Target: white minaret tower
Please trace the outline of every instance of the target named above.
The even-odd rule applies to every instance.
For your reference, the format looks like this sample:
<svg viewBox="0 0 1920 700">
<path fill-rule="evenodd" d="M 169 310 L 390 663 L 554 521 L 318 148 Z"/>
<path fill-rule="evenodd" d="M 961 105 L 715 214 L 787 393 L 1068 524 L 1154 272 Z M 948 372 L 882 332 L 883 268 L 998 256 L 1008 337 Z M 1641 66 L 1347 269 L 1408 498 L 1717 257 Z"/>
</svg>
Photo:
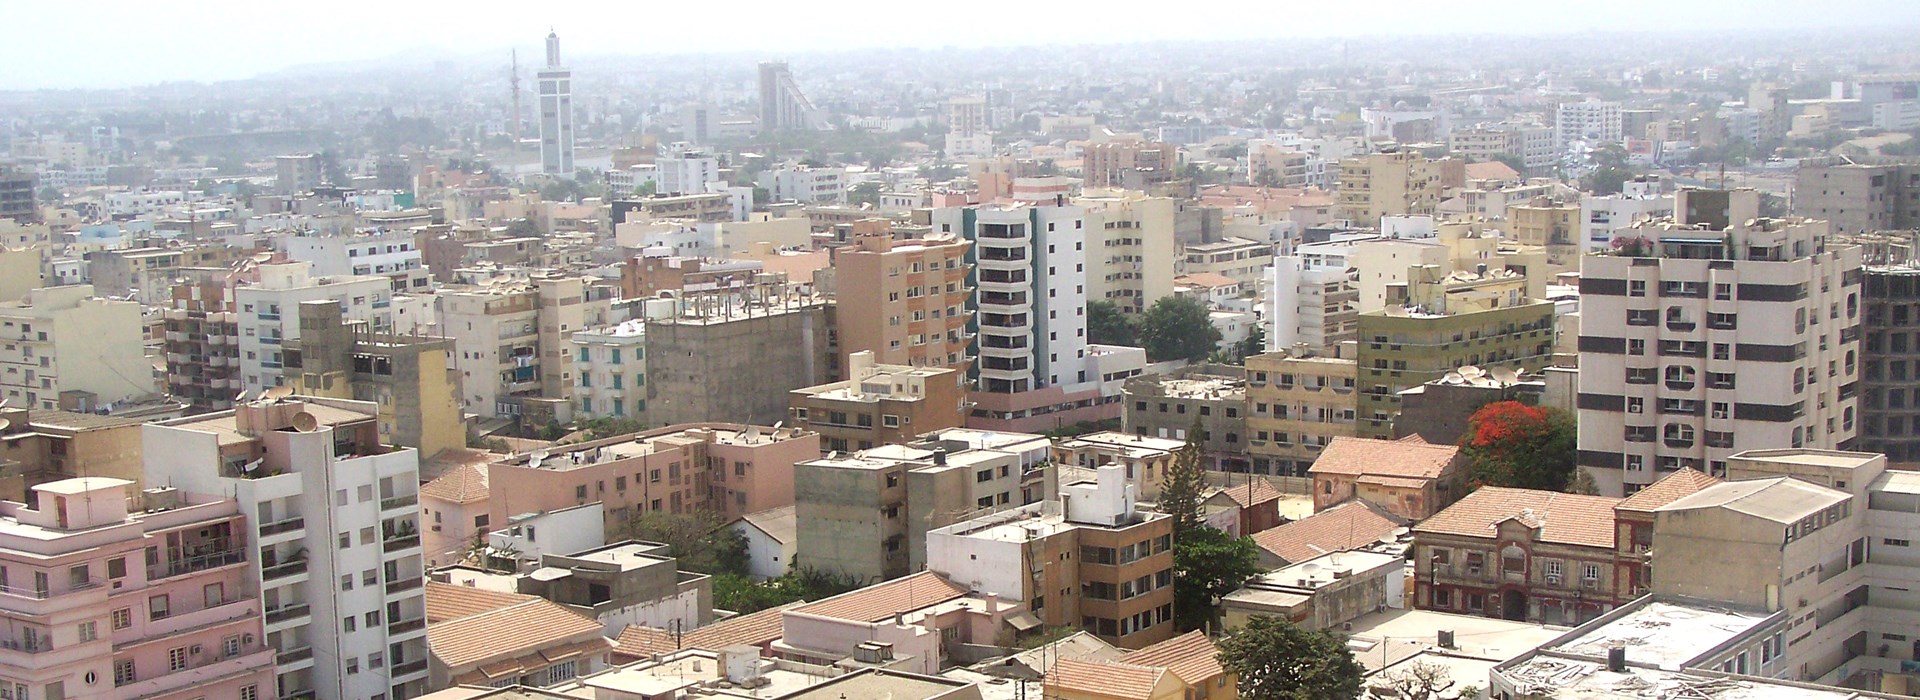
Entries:
<svg viewBox="0 0 1920 700">
<path fill-rule="evenodd" d="M 575 172 L 574 159 L 574 124 L 571 103 L 571 72 L 561 64 L 558 34 L 551 32 L 546 40 L 546 65 L 537 75 L 540 103 L 541 172 L 553 176 L 571 178 Z"/>
</svg>

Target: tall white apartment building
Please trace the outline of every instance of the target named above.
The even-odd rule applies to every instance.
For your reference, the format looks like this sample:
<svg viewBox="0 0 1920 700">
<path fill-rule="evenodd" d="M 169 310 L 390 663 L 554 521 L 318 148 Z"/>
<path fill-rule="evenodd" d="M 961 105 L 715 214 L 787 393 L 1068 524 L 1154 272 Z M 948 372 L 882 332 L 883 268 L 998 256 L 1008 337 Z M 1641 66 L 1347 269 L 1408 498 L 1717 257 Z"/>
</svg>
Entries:
<svg viewBox="0 0 1920 700">
<path fill-rule="evenodd" d="M 989 104 L 985 96 L 964 96 L 952 98 L 948 104 L 948 131 L 945 142 L 945 151 L 948 158 L 970 158 L 991 156 L 993 151 Z"/>
<path fill-rule="evenodd" d="M 235 287 L 234 296 L 238 310 L 240 364 L 244 390 L 256 396 L 263 389 L 284 384 L 282 343 L 299 338 L 299 305 L 304 302 L 331 299 L 340 302 L 349 321 L 367 321 L 376 332 L 393 328 L 391 308 L 393 293 L 390 278 L 374 275 L 316 276 L 307 262 L 259 265 L 259 284 Z"/>
<path fill-rule="evenodd" d="M 243 403 L 230 410 L 149 424 L 143 427 L 145 483 L 187 492 L 230 495 L 246 517 L 245 541 L 265 617 L 265 643 L 276 652 L 278 692 L 260 696 L 325 700 L 407 699 L 426 691 L 428 658 L 417 498 L 419 479 L 417 450 L 380 445 L 374 403 L 336 399 L 287 397 Z"/>
<path fill-rule="evenodd" d="M 1607 495 L 1629 494 L 1677 469 L 1693 468 L 1722 476 L 1729 455 L 1743 450 L 1788 448 L 1845 449 L 1856 435 L 1862 265 L 1860 248 L 1829 243 L 1826 221 L 1759 218 L 1759 194 L 1752 190 L 1681 190 L 1674 216 L 1625 231 L 1646 242 L 1613 255 L 1585 257 L 1582 261 L 1578 461 Z"/>
<path fill-rule="evenodd" d="M 20 301 L 0 302 L 0 391 L 12 405 L 41 410 L 60 409 L 65 392 L 78 392 L 73 410 L 88 410 L 131 398 L 143 397 L 157 392 L 150 361 L 144 356 L 141 310 L 137 302 L 95 297 L 93 285 L 72 285 L 33 289 Z"/>
<path fill-rule="evenodd" d="M 1300 343 L 1319 352 L 1345 341 L 1356 339 L 1359 295 L 1356 275 L 1350 271 L 1349 253 L 1353 250 L 1351 241 L 1328 241 L 1301 245 L 1295 255 L 1275 256 L 1273 265 L 1266 269 L 1264 312 L 1265 349 L 1270 352 L 1288 350 Z"/>
<path fill-rule="evenodd" d="M 761 173 L 758 180 L 759 186 L 767 190 L 773 201 L 791 201 L 806 204 L 844 204 L 847 200 L 847 184 L 846 169 L 839 167 L 819 167 L 799 165 L 778 168 Z"/>
<path fill-rule="evenodd" d="M 709 192 L 709 184 L 721 181 L 719 159 L 707 152 L 689 147 L 683 143 L 677 143 L 668 148 L 668 152 L 655 160 L 657 194 L 674 195 L 702 194 Z"/>
<path fill-rule="evenodd" d="M 1049 429 L 1110 413 L 1117 417 L 1122 396 L 1102 396 L 1099 373 L 1089 361 L 1085 313 L 1087 295 L 1085 210 L 1080 206 L 1009 204 L 935 210 L 931 221 L 937 232 L 955 234 L 973 243 L 977 327 L 974 400 L 976 404 L 968 426 L 1027 432 L 1036 426 Z"/>
<path fill-rule="evenodd" d="M 1087 299 L 1113 302 L 1125 313 L 1141 313 L 1159 299 L 1173 294 L 1178 249 L 1175 228 L 1176 206 L 1172 199 L 1123 190 L 1092 190 L 1073 201 L 1086 209 L 1086 244 L 1088 249 Z"/>
<path fill-rule="evenodd" d="M 1619 103 L 1591 100 L 1564 103 L 1558 106 L 1555 117 L 1556 152 L 1563 153 L 1570 143 L 1579 140 L 1603 143 L 1620 142 L 1623 138 L 1622 113 Z"/>
<path fill-rule="evenodd" d="M 442 333 L 454 340 L 464 411 L 487 417 L 524 417 L 539 426 L 551 421 L 569 422 L 574 401 L 574 367 L 577 349 L 567 338 L 580 330 L 603 327 L 610 322 L 613 286 L 591 284 L 587 278 L 554 275 L 478 288 L 445 291 L 435 295 Z"/>
<path fill-rule="evenodd" d="M 573 109 L 571 103 L 571 71 L 562 65 L 558 36 L 551 32 L 546 39 L 546 66 L 537 73 L 541 154 L 541 173 L 570 179 L 575 174 L 574 155 L 575 136 Z"/>
<path fill-rule="evenodd" d="M 379 275 L 390 279 L 393 291 L 426 290 L 431 284 L 423 255 L 411 230 L 369 230 L 343 235 L 330 235 L 309 231 L 296 232 L 277 239 L 276 246 L 286 252 L 293 261 L 310 263 L 313 276 Z"/>
<path fill-rule="evenodd" d="M 1587 251 L 1602 252 L 1610 250 L 1615 238 L 1638 223 L 1658 217 L 1670 216 L 1673 211 L 1674 195 L 1664 191 L 1662 180 L 1654 176 L 1643 176 L 1630 179 L 1623 184 L 1623 191 L 1618 194 L 1601 196 L 1588 194 L 1581 198 L 1581 238 Z"/>
</svg>

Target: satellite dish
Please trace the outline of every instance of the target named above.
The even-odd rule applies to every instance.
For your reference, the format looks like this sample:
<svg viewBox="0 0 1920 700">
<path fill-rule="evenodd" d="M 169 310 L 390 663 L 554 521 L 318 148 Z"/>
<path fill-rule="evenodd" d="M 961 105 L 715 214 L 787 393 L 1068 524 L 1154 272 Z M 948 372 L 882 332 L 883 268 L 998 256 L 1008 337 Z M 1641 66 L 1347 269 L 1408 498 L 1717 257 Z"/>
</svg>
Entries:
<svg viewBox="0 0 1920 700">
<path fill-rule="evenodd" d="M 1511 384 L 1519 381 L 1519 372 L 1512 367 L 1493 367 L 1489 372 L 1493 378 L 1505 384 Z"/>
<path fill-rule="evenodd" d="M 1472 379 L 1481 377 L 1486 373 L 1478 367 L 1473 365 L 1464 365 L 1457 370 L 1460 375 L 1464 378 Z"/>
<path fill-rule="evenodd" d="M 784 421 L 777 421 L 773 424 L 772 429 L 773 431 L 777 431 L 781 429 L 784 425 Z"/>
<path fill-rule="evenodd" d="M 301 411 L 293 417 L 292 422 L 294 429 L 299 432 L 308 433 L 315 431 L 319 426 L 319 422 L 316 416 L 309 412 L 305 411 Z"/>
<path fill-rule="evenodd" d="M 293 387 L 283 385 L 270 388 L 263 392 L 261 399 L 270 402 L 277 401 L 292 395 L 294 391 Z"/>
<path fill-rule="evenodd" d="M 530 456 L 528 464 L 530 468 L 538 468 L 550 454 L 549 450 L 535 450 Z"/>
<path fill-rule="evenodd" d="M 1463 382 L 1464 378 L 1460 373 L 1449 371 L 1443 377 L 1443 382 L 1450 384 L 1458 384 Z"/>
<path fill-rule="evenodd" d="M 8 419 L 0 418 L 0 431 L 4 431 L 11 426 L 11 421 Z"/>
<path fill-rule="evenodd" d="M 247 400 L 248 391 L 243 390 L 235 395 L 232 400 L 235 403 L 241 403 Z"/>
<path fill-rule="evenodd" d="M 4 398 L 0 398 L 0 408 L 6 407 L 10 401 L 10 399 Z"/>
</svg>

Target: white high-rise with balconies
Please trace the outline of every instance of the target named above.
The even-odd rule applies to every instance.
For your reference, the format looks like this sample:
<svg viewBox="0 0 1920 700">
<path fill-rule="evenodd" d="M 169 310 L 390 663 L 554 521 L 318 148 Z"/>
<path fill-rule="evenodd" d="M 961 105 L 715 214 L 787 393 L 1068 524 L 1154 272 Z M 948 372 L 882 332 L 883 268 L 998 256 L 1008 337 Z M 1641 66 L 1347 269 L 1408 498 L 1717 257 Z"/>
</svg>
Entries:
<svg viewBox="0 0 1920 700">
<path fill-rule="evenodd" d="M 184 492 L 227 495 L 236 500 L 248 526 L 235 537 L 248 545 L 244 549 L 264 613 L 265 644 L 276 652 L 278 692 L 262 690 L 260 697 L 350 700 L 414 698 L 426 692 L 428 659 L 417 499 L 419 480 L 417 450 L 380 445 L 376 404 L 349 400 L 290 396 L 243 403 L 231 410 L 147 424 L 143 429 L 145 482 L 151 487 L 170 487 Z"/>
<path fill-rule="evenodd" d="M 1615 255 L 1589 255 L 1582 260 L 1578 411 L 1578 463 L 1595 479 L 1603 496 L 1629 494 L 1680 468 L 1692 468 L 1724 476 L 1729 455 L 1745 450 L 1795 448 L 1846 449 L 1856 435 L 1862 265 L 1860 248 L 1829 242 L 1827 221 L 1761 218 L 1755 190 L 1689 190 L 1678 192 L 1674 218 L 1642 223 L 1620 232 L 1627 242 Z"/>
<path fill-rule="evenodd" d="M 935 210 L 932 221 L 937 231 L 956 234 L 974 243 L 977 322 L 975 408 L 969 426 L 1022 431 L 1084 421 L 1109 403 L 1116 413 L 1121 396 L 1102 397 L 1099 372 L 1090 360 L 1086 329 L 1085 212 L 1082 207 L 1064 204 L 1064 196 L 1050 204 L 1003 204 Z"/>
<path fill-rule="evenodd" d="M 571 71 L 561 64 L 558 34 L 551 32 L 546 39 L 546 65 L 536 74 L 540 114 L 541 172 L 555 177 L 572 178 L 575 172 L 574 153 L 574 119 L 571 103 Z"/>
</svg>

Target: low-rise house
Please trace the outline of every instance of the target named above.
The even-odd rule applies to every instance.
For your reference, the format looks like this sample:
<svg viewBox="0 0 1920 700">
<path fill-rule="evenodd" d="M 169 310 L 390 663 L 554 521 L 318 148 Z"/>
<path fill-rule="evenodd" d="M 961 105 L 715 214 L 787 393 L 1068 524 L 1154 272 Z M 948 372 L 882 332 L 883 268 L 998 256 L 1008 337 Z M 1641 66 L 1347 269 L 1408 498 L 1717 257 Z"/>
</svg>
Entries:
<svg viewBox="0 0 1920 700">
<path fill-rule="evenodd" d="M 1229 485 L 1213 493 L 1202 501 L 1203 509 L 1217 509 L 1231 514 L 1232 527 L 1223 529 L 1236 536 L 1247 535 L 1267 530 L 1282 524 L 1283 520 L 1278 508 L 1282 494 L 1264 478 L 1248 477 L 1243 484 Z"/>
<path fill-rule="evenodd" d="M 831 665 L 849 658 L 884 667 L 932 674 L 947 664 L 948 651 L 966 645 L 991 646 L 1001 635 L 1003 624 L 1022 607 L 989 594 L 982 597 L 932 572 L 922 572 L 782 611 L 782 638 L 771 645 L 774 653 L 786 659 L 820 665 Z"/>
<path fill-rule="evenodd" d="M 1622 499 L 1500 487 L 1484 487 L 1414 527 L 1417 578 L 1416 603 L 1420 608 L 1555 624 L 1590 620 L 1631 599 L 1631 591 L 1619 591 L 1615 565 L 1614 508 Z"/>
<path fill-rule="evenodd" d="M 1464 495 L 1466 470 L 1462 464 L 1457 446 L 1355 437 L 1335 437 L 1309 469 L 1316 512 L 1355 497 L 1371 501 L 1402 517 L 1417 520 L 1428 518 Z"/>
<path fill-rule="evenodd" d="M 757 581 L 780 577 L 791 571 L 797 551 L 796 507 L 790 505 L 749 514 L 731 524 L 732 528 L 747 540 L 748 567 L 750 576 Z"/>
<path fill-rule="evenodd" d="M 1101 431 L 1058 442 L 1051 449 L 1052 460 L 1057 464 L 1094 468 L 1109 464 L 1117 464 L 1126 467 L 1126 479 L 1138 487 L 1140 497 L 1150 501 L 1157 498 L 1167 470 L 1171 467 L 1177 452 L 1185 446 L 1183 427 L 1179 439 L 1160 438 L 1113 431 Z"/>
<path fill-rule="evenodd" d="M 1308 629 L 1327 629 L 1388 607 L 1390 602 L 1398 606 L 1404 586 L 1404 558 L 1401 552 L 1352 551 L 1329 554 L 1259 576 L 1222 598 L 1223 621 L 1228 630 L 1243 626 L 1254 616 L 1282 617 Z"/>
<path fill-rule="evenodd" d="M 1121 658 L 1121 662 L 1140 666 L 1164 668 L 1185 686 L 1187 700 L 1235 700 L 1238 696 L 1237 675 L 1225 669 L 1218 659 L 1219 649 L 1203 631 L 1193 631 L 1132 652 Z"/>
<path fill-rule="evenodd" d="M 1366 548 L 1388 538 L 1397 539 L 1406 532 L 1410 521 L 1365 500 L 1357 499 L 1342 503 L 1304 518 L 1250 535 L 1259 549 L 1260 567 L 1269 570 L 1299 563 L 1330 553 Z"/>
<path fill-rule="evenodd" d="M 1169 669 L 1117 662 L 1064 659 L 1053 665 L 1051 672 L 1043 680 L 1042 697 L 1064 700 L 1184 700 L 1185 684 Z"/>
<path fill-rule="evenodd" d="M 540 686 L 555 684 L 605 667 L 612 644 L 602 634 L 601 624 L 557 604 L 530 595 L 508 605 L 438 622 L 428 627 L 429 664 L 429 687 L 436 689 L 458 684 L 493 685 L 512 683 Z"/>
</svg>

